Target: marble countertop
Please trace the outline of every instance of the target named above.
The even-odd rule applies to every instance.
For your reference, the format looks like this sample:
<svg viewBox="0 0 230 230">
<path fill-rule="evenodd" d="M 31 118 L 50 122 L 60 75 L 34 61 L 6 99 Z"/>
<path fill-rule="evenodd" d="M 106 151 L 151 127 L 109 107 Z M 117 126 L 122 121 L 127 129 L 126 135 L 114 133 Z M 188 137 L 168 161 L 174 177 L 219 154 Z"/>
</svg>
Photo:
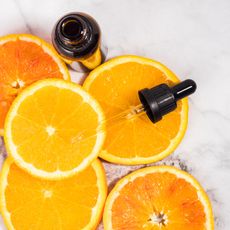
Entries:
<svg viewBox="0 0 230 230">
<path fill-rule="evenodd" d="M 230 95 L 230 0 L 202 0 L 198 1 L 188 0 L 125 0 L 38 0 L 0 0 L 0 36 L 10 33 L 31 33 L 39 36 L 49 41 L 52 28 L 56 20 L 65 13 L 73 11 L 84 11 L 95 17 L 101 26 L 109 51 L 108 57 L 125 54 L 133 54 L 140 55 L 155 59 L 165 64 L 182 79 L 191 78 L 197 82 L 198 90 L 189 100 L 190 105 L 188 130 L 181 144 L 173 154 L 157 164 L 173 164 L 189 172 L 199 180 L 211 199 L 215 217 L 215 225 L 217 230 L 230 230 L 230 201 L 229 197 L 230 185 L 230 133 Z M 114 176 L 109 178 L 109 182 L 113 181 L 119 177 L 138 167 L 112 166 L 106 163 L 107 174 Z M 80 81 L 80 77 L 77 73 L 71 72 L 74 81 Z M 0 152 L 4 152 L 4 144 L 0 139 Z M 0 218 L 0 230 L 5 228 Z M 3 160 L 1 155 L 0 165 Z"/>
</svg>

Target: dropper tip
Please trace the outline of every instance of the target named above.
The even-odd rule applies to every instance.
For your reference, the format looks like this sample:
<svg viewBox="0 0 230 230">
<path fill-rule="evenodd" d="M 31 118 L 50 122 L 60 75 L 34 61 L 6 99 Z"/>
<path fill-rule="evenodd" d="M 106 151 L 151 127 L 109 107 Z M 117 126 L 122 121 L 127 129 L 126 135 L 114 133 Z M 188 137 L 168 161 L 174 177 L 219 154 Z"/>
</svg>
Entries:
<svg viewBox="0 0 230 230">
<path fill-rule="evenodd" d="M 194 80 L 190 79 L 186 79 L 188 80 L 185 80 L 181 82 L 173 87 L 172 88 L 172 92 L 176 100 L 179 100 L 188 96 L 192 94 L 196 91 L 197 87 L 197 86 Z"/>
<path fill-rule="evenodd" d="M 192 87 L 191 88 L 191 94 L 195 92 L 197 88 L 197 85 L 195 81 L 191 79 L 186 79 L 188 80 L 184 80 L 187 82 L 188 86 Z"/>
</svg>

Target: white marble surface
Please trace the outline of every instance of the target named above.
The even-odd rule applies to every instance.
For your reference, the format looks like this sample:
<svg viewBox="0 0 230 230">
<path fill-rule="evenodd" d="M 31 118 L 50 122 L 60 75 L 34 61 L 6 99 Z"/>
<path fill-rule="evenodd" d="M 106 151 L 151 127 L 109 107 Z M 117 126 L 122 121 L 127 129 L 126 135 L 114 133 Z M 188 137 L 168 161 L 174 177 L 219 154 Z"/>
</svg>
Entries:
<svg viewBox="0 0 230 230">
<path fill-rule="evenodd" d="M 125 54 L 135 54 L 153 58 L 165 64 L 175 72 L 181 79 L 190 78 L 196 80 L 198 87 L 197 93 L 190 98 L 189 126 L 186 135 L 182 143 L 172 155 L 161 163 L 173 164 L 187 170 L 199 180 L 211 199 L 215 216 L 215 225 L 217 230 L 230 230 L 230 123 L 230 0 L 224 0 L 142 0 L 34 0 L 0 0 L 0 35 L 11 33 L 31 33 L 49 40 L 52 27 L 56 20 L 65 13 L 72 11 L 82 11 L 87 12 L 95 17 L 101 25 L 109 50 L 109 57 Z M 116 175 L 127 173 L 131 169 L 117 166 L 112 168 Z M 73 79 L 78 80 L 78 76 L 72 72 Z M 0 229 L 5 229 L 0 219 Z M 1 146 L 0 151 L 4 151 Z"/>
</svg>

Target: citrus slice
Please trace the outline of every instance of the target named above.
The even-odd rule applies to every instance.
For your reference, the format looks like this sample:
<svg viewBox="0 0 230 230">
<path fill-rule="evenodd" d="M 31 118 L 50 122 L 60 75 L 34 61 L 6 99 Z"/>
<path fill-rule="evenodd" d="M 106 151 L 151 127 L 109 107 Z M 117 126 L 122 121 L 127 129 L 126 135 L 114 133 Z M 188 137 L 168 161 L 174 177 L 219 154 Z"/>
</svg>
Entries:
<svg viewBox="0 0 230 230">
<path fill-rule="evenodd" d="M 101 150 L 105 135 L 104 127 L 102 121 L 104 118 L 103 112 L 99 104 L 86 92 L 79 85 L 59 79 L 45 79 L 35 83 L 23 90 L 20 94 L 14 101 L 8 113 L 5 124 L 5 131 L 4 138 L 9 155 L 15 160 L 16 164 L 32 174 L 36 176 L 48 179 L 58 179 L 64 177 L 68 177 L 84 169 L 98 156 L 98 152 Z"/>
<path fill-rule="evenodd" d="M 214 228 L 212 209 L 209 199 L 200 185 L 192 176 L 185 172 L 174 167 L 168 166 L 154 166 L 138 170 L 121 179 L 115 186 L 109 195 L 106 202 L 103 219 L 105 230 L 125 230 L 123 229 L 136 230 L 142 229 L 149 230 L 156 230 L 160 229 L 171 230 L 213 230 Z"/>
<path fill-rule="evenodd" d="M 151 123 L 146 114 L 139 116 L 128 116 L 124 119 L 115 118 L 115 124 L 113 117 L 140 104 L 138 96 L 138 91 L 144 88 L 151 88 L 162 83 L 173 85 L 179 81 L 177 77 L 168 69 L 163 65 L 155 61 L 141 57 L 133 56 L 122 56 L 113 59 L 105 63 L 91 72 L 85 82 L 83 87 L 96 98 L 104 109 L 105 115 L 108 120 L 107 125 L 107 134 L 104 147 L 100 154 L 100 157 L 111 162 L 123 164 L 140 164 L 158 161 L 173 152 L 183 138 L 187 126 L 188 114 L 188 103 L 186 98 L 178 102 L 178 106 L 176 110 L 163 117 L 162 120 L 155 124 Z"/>
<path fill-rule="evenodd" d="M 48 78 L 61 78 L 66 80 L 70 79 L 68 71 L 65 65 L 58 57 L 58 55 L 51 45 L 50 45 L 43 40 L 35 36 L 27 34 L 14 34 L 16 35 L 11 35 L 0 37 L 0 135 L 3 135 L 3 129 L 5 118 L 11 104 L 14 99 L 22 89 L 34 82 L 41 79 Z"/>
<path fill-rule="evenodd" d="M 52 229 L 61 230 L 95 229 L 101 219 L 104 203 L 106 198 L 107 190 L 106 180 L 104 170 L 99 160 L 95 160 L 86 170 L 70 178 L 59 181 L 48 181 L 39 179 L 28 174 L 9 159 L 4 164 L 0 182 L 0 199 L 1 211 L 5 224 L 9 230 L 35 230 L 39 229 L 48 230 Z"/>
</svg>

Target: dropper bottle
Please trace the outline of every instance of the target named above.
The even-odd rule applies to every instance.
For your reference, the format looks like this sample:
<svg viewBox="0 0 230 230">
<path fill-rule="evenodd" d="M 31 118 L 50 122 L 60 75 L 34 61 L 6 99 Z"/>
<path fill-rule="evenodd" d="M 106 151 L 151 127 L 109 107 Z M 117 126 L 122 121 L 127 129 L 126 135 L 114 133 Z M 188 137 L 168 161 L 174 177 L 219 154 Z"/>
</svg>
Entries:
<svg viewBox="0 0 230 230">
<path fill-rule="evenodd" d="M 170 87 L 166 84 L 164 84 L 164 83 L 149 89 L 147 88 L 140 90 L 138 93 L 141 103 L 138 107 L 137 105 L 137 110 L 136 114 L 142 113 L 145 112 L 150 120 L 154 123 L 155 123 L 161 120 L 163 116 L 171 112 L 177 108 L 177 102 L 182 99 L 192 94 L 196 91 L 197 86 L 195 82 L 196 81 L 191 80 L 190 78 L 179 83 L 172 87 Z"/>
<path fill-rule="evenodd" d="M 101 42 L 101 31 L 99 26 L 95 19 L 88 15 L 84 13 L 71 13 L 64 16 L 58 21 L 54 27 L 52 34 L 52 41 L 53 45 L 59 54 L 67 64 L 71 65 L 71 68 L 79 72 L 88 72 L 96 67 L 102 63 L 105 59 L 105 49 L 103 49 Z"/>
<path fill-rule="evenodd" d="M 160 121 L 164 116 L 173 111 L 177 108 L 177 102 L 182 99 L 187 97 L 195 92 L 197 87 L 196 82 L 190 79 L 187 79 L 171 87 L 164 83 L 153 87 L 154 88 L 145 88 L 138 91 L 138 95 L 141 103 L 133 107 L 106 119 L 102 121 L 102 123 L 96 128 L 97 132 L 104 132 L 105 130 L 100 128 L 103 124 L 107 124 L 109 121 L 109 127 L 106 128 L 107 131 L 113 127 L 123 123 L 127 121 L 127 119 L 135 119 L 135 118 L 146 114 L 152 123 L 156 123 Z M 96 135 L 95 133 L 95 129 L 86 129 L 80 134 L 85 136 L 82 140 L 89 138 Z"/>
<path fill-rule="evenodd" d="M 135 106 L 130 109 L 124 111 L 112 117 L 107 119 L 105 122 L 109 121 L 116 125 L 119 122 L 126 119 L 130 119 L 146 114 L 151 122 L 154 123 L 159 122 L 164 116 L 173 111 L 177 108 L 177 102 L 182 99 L 187 97 L 195 92 L 197 87 L 196 82 L 190 79 L 187 79 L 171 87 L 164 83 L 153 87 L 154 88 L 145 88 L 138 91 L 138 95 L 140 100 L 140 104 Z"/>
</svg>

